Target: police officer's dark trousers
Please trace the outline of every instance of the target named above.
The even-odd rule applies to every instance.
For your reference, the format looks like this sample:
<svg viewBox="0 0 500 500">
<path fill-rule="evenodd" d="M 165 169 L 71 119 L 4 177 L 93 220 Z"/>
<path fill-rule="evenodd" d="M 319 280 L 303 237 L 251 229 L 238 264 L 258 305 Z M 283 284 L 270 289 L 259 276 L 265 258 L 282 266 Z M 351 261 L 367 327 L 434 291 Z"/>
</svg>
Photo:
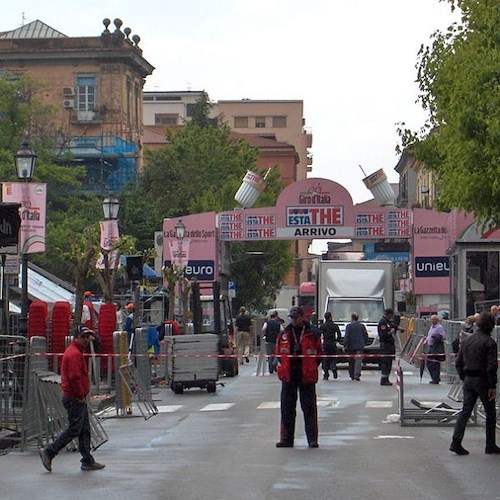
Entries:
<svg viewBox="0 0 500 500">
<path fill-rule="evenodd" d="M 478 398 L 480 399 L 483 404 L 486 417 L 486 425 L 485 429 L 486 435 L 486 447 L 493 447 L 496 443 L 495 437 L 496 427 L 496 416 L 495 401 L 488 401 L 488 391 L 486 377 L 474 377 L 466 375 L 463 386 L 463 407 L 458 416 L 453 435 L 453 442 L 457 443 L 461 443 L 464 435 L 467 422 L 473 411 Z"/>
<path fill-rule="evenodd" d="M 395 348 L 393 344 L 381 343 L 381 347 L 380 352 L 381 356 L 379 364 L 381 371 L 382 380 L 388 380 L 391 373 L 394 355 L 395 353 Z"/>
<path fill-rule="evenodd" d="M 305 430 L 308 443 L 318 442 L 318 434 L 317 413 L 315 383 L 303 384 L 293 379 L 289 382 L 282 382 L 281 399 L 281 435 L 280 440 L 282 443 L 293 444 L 294 440 L 296 414 L 297 394 L 299 394 L 301 407 L 304 415 Z"/>
</svg>

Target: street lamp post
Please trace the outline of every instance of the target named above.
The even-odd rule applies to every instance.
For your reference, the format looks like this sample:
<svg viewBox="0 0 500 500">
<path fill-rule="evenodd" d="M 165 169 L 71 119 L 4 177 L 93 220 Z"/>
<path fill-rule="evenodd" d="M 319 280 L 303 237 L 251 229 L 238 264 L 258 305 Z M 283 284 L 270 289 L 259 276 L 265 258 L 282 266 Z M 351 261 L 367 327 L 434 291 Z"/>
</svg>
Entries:
<svg viewBox="0 0 500 500">
<path fill-rule="evenodd" d="M 185 319 L 186 313 L 184 305 L 184 282 L 183 284 L 184 276 L 184 266 L 182 265 L 183 259 L 182 252 L 183 254 L 183 240 L 185 236 L 185 232 L 186 228 L 184 224 L 180 218 L 174 227 L 176 239 L 178 240 L 178 260 L 179 264 L 182 269 L 180 276 L 179 283 L 179 311 L 182 317 L 183 328 L 186 330 L 186 323 Z"/>
<path fill-rule="evenodd" d="M 33 178 L 37 157 L 31 147 L 27 138 L 24 138 L 17 152 L 14 156 L 18 179 L 23 182 L 30 182 Z M 23 248 L 21 248 L 21 271 L 22 285 L 21 308 L 21 312 L 19 324 L 19 334 L 25 336 L 28 334 L 28 276 L 29 254 L 25 253 Z"/>
<path fill-rule="evenodd" d="M 105 221 L 100 223 L 101 229 L 101 246 L 103 250 L 101 267 L 104 280 L 105 287 L 104 291 L 106 302 L 113 302 L 114 292 L 114 270 L 118 264 L 116 261 L 117 253 L 112 244 L 119 239 L 118 222 L 117 222 L 120 205 L 119 200 L 113 197 L 108 197 L 103 200 L 102 205 Z"/>
</svg>

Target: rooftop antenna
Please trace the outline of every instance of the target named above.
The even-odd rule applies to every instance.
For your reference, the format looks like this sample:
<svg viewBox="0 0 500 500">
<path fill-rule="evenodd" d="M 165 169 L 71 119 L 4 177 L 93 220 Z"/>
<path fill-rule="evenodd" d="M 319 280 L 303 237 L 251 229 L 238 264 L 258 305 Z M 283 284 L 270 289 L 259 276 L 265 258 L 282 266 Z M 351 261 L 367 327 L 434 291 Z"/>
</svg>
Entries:
<svg viewBox="0 0 500 500">
<path fill-rule="evenodd" d="M 365 178 L 367 177 L 367 175 L 364 170 L 362 166 L 360 165 L 358 165 L 362 172 Z"/>
<path fill-rule="evenodd" d="M 25 24 L 25 21 L 27 21 L 27 19 L 25 15 L 25 12 L 22 12 L 22 26 L 26 25 Z"/>
</svg>

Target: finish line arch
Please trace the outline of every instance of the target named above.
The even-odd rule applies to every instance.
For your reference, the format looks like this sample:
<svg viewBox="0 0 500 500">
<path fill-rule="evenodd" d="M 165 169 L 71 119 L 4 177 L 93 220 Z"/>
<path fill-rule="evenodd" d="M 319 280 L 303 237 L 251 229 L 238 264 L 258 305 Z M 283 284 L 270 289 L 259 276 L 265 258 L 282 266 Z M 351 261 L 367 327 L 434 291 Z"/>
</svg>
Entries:
<svg viewBox="0 0 500 500">
<path fill-rule="evenodd" d="M 200 281 L 212 281 L 218 279 L 219 258 L 221 242 L 233 242 L 267 240 L 276 240 L 347 239 L 410 238 L 412 210 L 406 209 L 399 209 L 395 207 L 354 207 L 351 195 L 343 186 L 329 179 L 315 178 L 307 178 L 293 183 L 286 187 L 278 197 L 276 206 L 256 208 L 239 208 L 218 213 L 210 212 L 163 220 L 163 264 L 168 266 L 176 262 L 181 262 L 197 272 L 192 274 Z M 175 227 L 181 219 L 186 228 L 186 237 L 181 241 L 176 240 Z"/>
</svg>

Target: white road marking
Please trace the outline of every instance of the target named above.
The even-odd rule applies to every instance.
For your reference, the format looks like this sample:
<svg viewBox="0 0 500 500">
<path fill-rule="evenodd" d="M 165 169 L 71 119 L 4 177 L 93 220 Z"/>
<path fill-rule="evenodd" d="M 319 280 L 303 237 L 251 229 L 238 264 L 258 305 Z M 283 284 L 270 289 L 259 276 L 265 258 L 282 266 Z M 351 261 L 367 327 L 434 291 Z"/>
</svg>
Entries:
<svg viewBox="0 0 500 500">
<path fill-rule="evenodd" d="M 280 402 L 263 402 L 256 408 L 259 409 L 273 409 L 280 408 Z"/>
<path fill-rule="evenodd" d="M 198 411 L 222 411 L 227 410 L 233 406 L 234 406 L 234 403 L 221 403 L 217 404 L 209 404 L 203 408 Z"/>
<path fill-rule="evenodd" d="M 373 439 L 414 439 L 414 436 L 393 435 L 392 435 L 381 435 L 377 436 L 374 436 Z"/>
<path fill-rule="evenodd" d="M 340 402 L 336 399 L 327 399 L 319 398 L 317 401 L 317 406 L 320 407 L 338 407 L 339 403 Z"/>
<path fill-rule="evenodd" d="M 367 401 L 365 405 L 365 408 L 392 408 L 394 402 L 390 401 Z"/>
<path fill-rule="evenodd" d="M 160 406 L 157 406 L 158 412 L 161 413 L 171 413 L 176 411 L 182 408 L 185 405 L 164 405 Z"/>
</svg>

